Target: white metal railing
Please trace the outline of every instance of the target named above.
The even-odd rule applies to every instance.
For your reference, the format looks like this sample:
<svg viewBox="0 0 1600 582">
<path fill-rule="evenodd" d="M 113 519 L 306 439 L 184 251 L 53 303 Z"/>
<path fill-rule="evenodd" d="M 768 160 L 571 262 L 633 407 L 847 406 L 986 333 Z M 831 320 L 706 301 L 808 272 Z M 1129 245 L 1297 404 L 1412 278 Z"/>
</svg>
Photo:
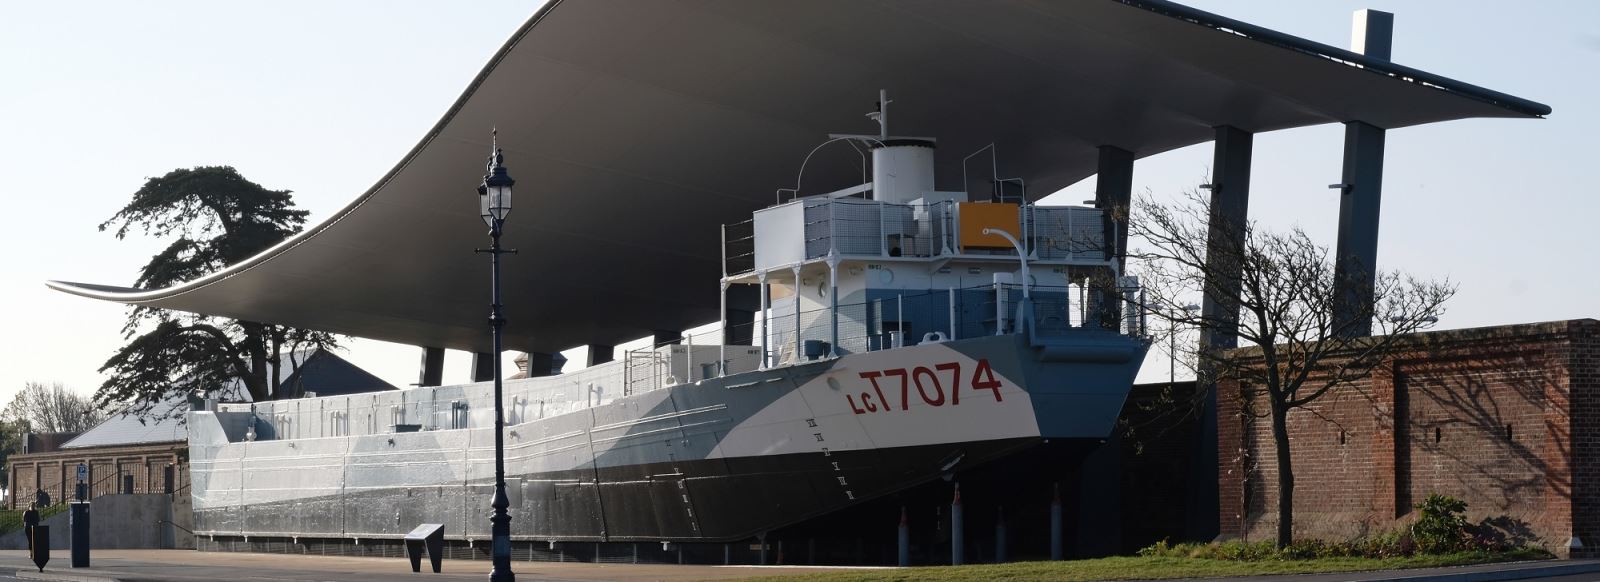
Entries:
<svg viewBox="0 0 1600 582">
<path fill-rule="evenodd" d="M 757 212 L 755 220 L 723 226 L 723 275 L 730 276 L 788 266 L 795 262 L 822 259 L 833 254 L 841 258 L 948 257 L 964 255 L 957 206 L 953 200 L 921 204 L 900 204 L 852 198 L 804 198 Z M 1108 244 L 1108 233 L 1114 241 L 1116 228 L 1101 209 L 1082 207 L 1059 207 L 1028 205 L 1018 207 L 1019 237 L 1035 260 L 1084 264 L 1105 264 L 1116 252 Z M 1016 256 L 1013 249 L 985 249 L 967 253 L 988 256 Z"/>
<path fill-rule="evenodd" d="M 955 247 L 955 238 L 953 202 L 926 204 L 899 204 L 868 200 L 846 199 L 809 199 L 800 201 L 804 206 L 803 220 L 805 259 L 813 259 L 827 256 L 831 250 L 845 257 L 875 256 L 880 257 L 933 257 L 948 253 Z"/>
</svg>

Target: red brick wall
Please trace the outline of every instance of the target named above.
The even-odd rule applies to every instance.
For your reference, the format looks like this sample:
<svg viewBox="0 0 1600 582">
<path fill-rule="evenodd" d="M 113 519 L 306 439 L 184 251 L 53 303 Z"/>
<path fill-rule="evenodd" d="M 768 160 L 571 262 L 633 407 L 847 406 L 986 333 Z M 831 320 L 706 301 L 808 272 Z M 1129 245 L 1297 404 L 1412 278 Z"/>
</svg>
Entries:
<svg viewBox="0 0 1600 582">
<path fill-rule="evenodd" d="M 177 442 L 168 444 L 118 446 L 81 449 L 68 449 L 45 453 L 15 454 L 6 460 L 13 483 L 12 508 L 22 508 L 34 500 L 36 491 L 42 490 L 50 495 L 52 503 L 68 500 L 74 493 L 76 466 L 85 462 L 90 468 L 90 496 L 115 494 L 121 492 L 120 475 L 133 475 L 135 483 L 134 493 L 164 493 L 164 473 L 166 465 L 174 463 L 174 487 L 177 492 L 187 494 L 182 488 L 188 483 L 187 443 Z"/>
<path fill-rule="evenodd" d="M 1574 325 L 1571 342 L 1552 353 L 1552 357 L 1566 359 L 1566 380 L 1569 385 L 1570 417 L 1572 489 L 1572 505 L 1570 511 L 1573 534 L 1585 546 L 1572 552 L 1575 557 L 1600 557 L 1600 328 L 1591 321 L 1583 325 Z"/>
<path fill-rule="evenodd" d="M 1466 499 L 1472 520 L 1491 519 L 1514 535 L 1533 537 L 1560 553 L 1575 532 L 1588 544 L 1600 545 L 1600 507 L 1595 506 L 1598 471 L 1592 461 L 1600 452 L 1600 321 L 1576 321 L 1432 333 L 1395 351 L 1371 377 L 1332 392 L 1305 410 L 1292 411 L 1288 423 L 1296 479 L 1295 528 L 1297 536 L 1339 539 L 1396 528 L 1411 518 L 1411 506 L 1433 492 Z M 1265 402 L 1244 403 L 1237 382 L 1219 382 L 1220 519 L 1223 536 L 1270 540 L 1276 531 L 1277 469 L 1269 422 L 1250 413 L 1266 414 Z"/>
</svg>

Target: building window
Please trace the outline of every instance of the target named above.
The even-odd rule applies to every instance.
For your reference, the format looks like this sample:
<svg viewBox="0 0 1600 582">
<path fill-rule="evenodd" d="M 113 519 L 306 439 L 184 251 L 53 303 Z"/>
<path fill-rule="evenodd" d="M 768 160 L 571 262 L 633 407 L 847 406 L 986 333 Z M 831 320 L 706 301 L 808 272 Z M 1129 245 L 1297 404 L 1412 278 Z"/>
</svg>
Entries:
<svg viewBox="0 0 1600 582">
<path fill-rule="evenodd" d="M 463 429 L 468 428 L 468 421 L 469 419 L 467 403 L 459 400 L 452 402 L 451 408 L 452 412 L 451 417 L 451 429 Z"/>
</svg>

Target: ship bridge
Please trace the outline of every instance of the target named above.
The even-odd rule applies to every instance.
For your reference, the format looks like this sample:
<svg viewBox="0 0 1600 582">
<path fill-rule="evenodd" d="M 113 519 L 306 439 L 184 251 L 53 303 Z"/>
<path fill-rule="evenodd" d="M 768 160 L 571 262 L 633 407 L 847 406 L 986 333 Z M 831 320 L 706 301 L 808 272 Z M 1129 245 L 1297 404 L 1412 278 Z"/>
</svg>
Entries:
<svg viewBox="0 0 1600 582">
<path fill-rule="evenodd" d="M 50 282 L 55 289 L 97 299 L 303 327 L 421 346 L 441 356 L 443 347 L 486 353 L 487 261 L 470 260 L 484 236 L 473 199 L 493 126 L 517 179 L 521 201 L 506 230 L 505 245 L 521 250 L 505 267 L 506 347 L 541 356 L 588 343 L 602 360 L 613 344 L 651 333 L 664 337 L 720 317 L 749 322 L 755 294 L 731 296 L 719 315 L 719 225 L 744 221 L 786 189 L 819 194 L 866 171 L 847 150 L 839 163 L 816 162 L 798 182 L 800 161 L 830 132 L 856 127 L 878 88 L 904 98 L 893 109 L 897 127 L 939 138 L 935 191 L 983 191 L 987 184 L 966 183 L 964 157 L 991 144 L 1004 155 L 997 173 L 1025 178 L 1030 199 L 1094 176 L 1100 209 L 1127 205 L 1135 160 L 1192 144 L 1216 142 L 1213 193 L 1216 220 L 1245 219 L 1253 134 L 1334 122 L 1347 127 L 1338 259 L 1371 266 L 1375 258 L 1384 132 L 1417 125 L 1481 117 L 1538 118 L 1551 112 L 1548 106 L 1390 61 L 1388 15 L 1363 11 L 1350 49 L 1329 46 L 1162 0 L 1097 0 L 1063 3 L 1020 0 L 816 1 L 777 3 L 720 0 L 631 3 L 551 0 L 510 37 L 438 122 L 394 168 L 321 223 L 239 265 L 168 289 L 135 289 L 106 284 Z M 439 358 L 428 357 L 423 383 L 436 382 Z"/>
</svg>

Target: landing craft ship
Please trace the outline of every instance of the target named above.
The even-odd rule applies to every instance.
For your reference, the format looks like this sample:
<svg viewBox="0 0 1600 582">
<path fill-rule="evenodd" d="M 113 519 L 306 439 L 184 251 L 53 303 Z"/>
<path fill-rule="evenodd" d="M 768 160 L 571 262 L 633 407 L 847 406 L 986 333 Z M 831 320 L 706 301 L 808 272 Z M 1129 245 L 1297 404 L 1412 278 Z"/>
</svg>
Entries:
<svg viewBox="0 0 1600 582">
<path fill-rule="evenodd" d="M 941 191 L 934 187 L 934 139 L 889 136 L 885 97 L 875 113 L 879 134 L 829 138 L 871 149 L 871 180 L 832 193 L 803 196 L 789 189 L 746 222 L 723 227 L 724 294 L 730 285 L 757 285 L 762 290 L 750 346 L 687 341 L 631 351 L 618 360 L 563 374 L 506 381 L 505 463 L 516 549 L 543 552 L 567 543 L 617 544 L 687 544 L 746 540 L 970 471 L 1055 443 L 1097 443 L 1110 434 L 1147 347 L 1135 278 L 1120 274 L 1117 225 L 1102 208 L 1030 204 L 1021 182 L 990 175 L 991 192 Z M 494 463 L 493 386 L 476 384 L 247 404 L 208 404 L 188 416 L 196 533 L 204 540 L 341 540 L 357 544 L 398 539 L 420 523 L 443 524 L 446 538 L 469 542 L 488 539 Z M 992 146 L 967 158 L 994 168 Z"/>
</svg>

